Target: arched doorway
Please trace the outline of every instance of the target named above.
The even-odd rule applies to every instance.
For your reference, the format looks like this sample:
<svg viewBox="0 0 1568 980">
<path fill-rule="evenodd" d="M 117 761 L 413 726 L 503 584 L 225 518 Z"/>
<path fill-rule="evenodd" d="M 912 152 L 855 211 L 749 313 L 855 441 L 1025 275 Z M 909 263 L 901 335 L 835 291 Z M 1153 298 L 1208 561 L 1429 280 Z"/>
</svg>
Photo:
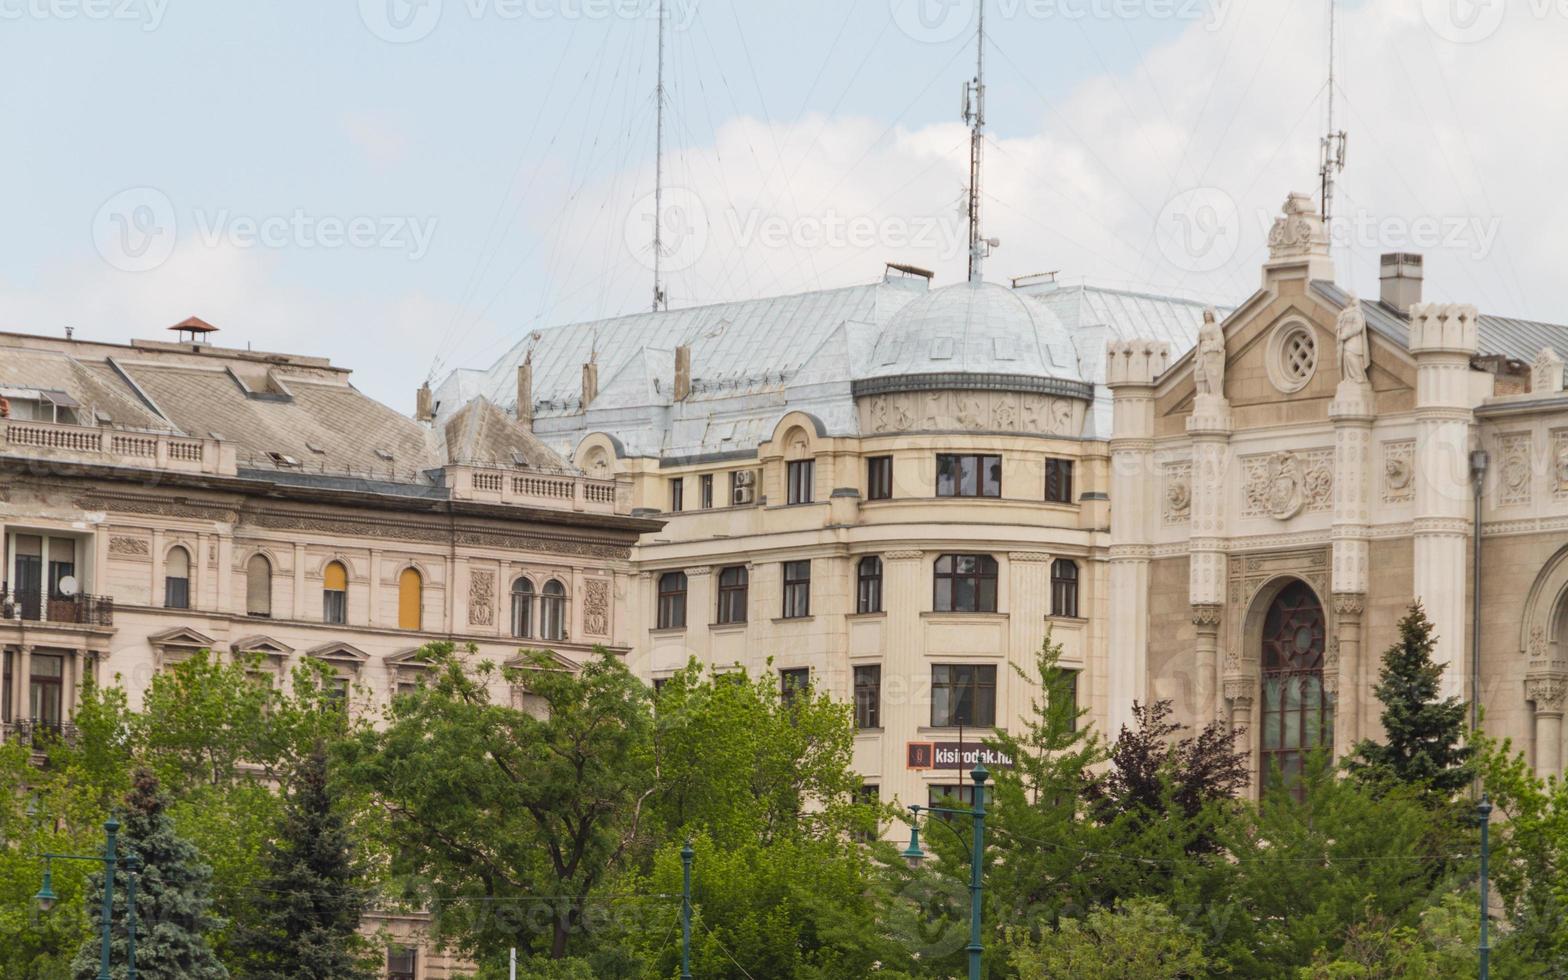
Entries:
<svg viewBox="0 0 1568 980">
<path fill-rule="evenodd" d="M 1326 621 L 1321 601 L 1306 583 L 1295 580 L 1281 588 L 1267 609 L 1262 627 L 1260 660 L 1262 692 L 1259 740 L 1260 786 L 1267 789 L 1273 769 L 1278 766 L 1292 792 L 1299 792 L 1299 779 L 1306 756 L 1315 748 L 1333 741 L 1333 705 L 1324 688 Z"/>
</svg>

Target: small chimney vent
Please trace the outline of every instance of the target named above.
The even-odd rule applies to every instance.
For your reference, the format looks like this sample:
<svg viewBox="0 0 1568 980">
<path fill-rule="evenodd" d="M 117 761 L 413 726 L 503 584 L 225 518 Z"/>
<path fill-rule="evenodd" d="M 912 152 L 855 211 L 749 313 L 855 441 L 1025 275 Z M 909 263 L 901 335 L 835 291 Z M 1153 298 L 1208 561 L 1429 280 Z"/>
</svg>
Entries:
<svg viewBox="0 0 1568 980">
<path fill-rule="evenodd" d="M 675 372 L 673 396 L 674 400 L 678 402 L 685 401 L 691 394 L 691 350 L 689 346 L 681 345 L 675 349 Z"/>
<path fill-rule="evenodd" d="M 1381 282 L 1380 299 L 1382 304 L 1402 314 L 1407 314 L 1411 307 L 1422 302 L 1423 256 L 1417 253 L 1400 252 L 1382 254 L 1380 264 L 1380 278 Z"/>
</svg>

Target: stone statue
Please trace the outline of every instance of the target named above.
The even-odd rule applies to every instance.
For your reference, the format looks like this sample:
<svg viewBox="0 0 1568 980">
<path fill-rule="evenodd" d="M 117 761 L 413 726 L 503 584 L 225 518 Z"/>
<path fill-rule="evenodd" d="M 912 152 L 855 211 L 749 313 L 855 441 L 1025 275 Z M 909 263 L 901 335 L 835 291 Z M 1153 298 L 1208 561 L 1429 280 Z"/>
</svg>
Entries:
<svg viewBox="0 0 1568 980">
<path fill-rule="evenodd" d="M 1347 305 L 1338 316 L 1336 325 L 1337 353 L 1342 380 L 1357 384 L 1366 384 L 1368 380 L 1369 354 L 1366 323 L 1356 293 L 1349 292 Z"/>
<path fill-rule="evenodd" d="M 1226 354 L 1224 335 L 1218 323 L 1216 310 L 1211 306 L 1204 310 L 1203 323 L 1198 335 L 1195 368 L 1196 391 L 1198 395 L 1223 396 Z"/>
</svg>

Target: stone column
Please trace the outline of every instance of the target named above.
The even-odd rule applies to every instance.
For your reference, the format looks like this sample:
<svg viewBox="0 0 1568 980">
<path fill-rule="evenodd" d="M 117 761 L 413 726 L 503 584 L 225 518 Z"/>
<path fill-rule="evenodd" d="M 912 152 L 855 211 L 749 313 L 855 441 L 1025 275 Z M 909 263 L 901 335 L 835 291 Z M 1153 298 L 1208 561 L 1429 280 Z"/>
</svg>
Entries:
<svg viewBox="0 0 1568 980">
<path fill-rule="evenodd" d="M 1434 660 L 1444 666 L 1439 697 L 1465 696 L 1467 675 L 1466 588 L 1469 560 L 1467 544 L 1470 532 L 1471 482 L 1469 471 L 1470 428 L 1473 418 L 1474 394 L 1469 364 L 1477 349 L 1477 310 L 1471 305 L 1419 304 L 1411 308 L 1409 348 L 1417 363 L 1414 540 L 1414 591 L 1434 625 L 1436 637 Z"/>
<path fill-rule="evenodd" d="M 379 609 L 382 560 L 382 552 L 378 549 L 372 549 L 370 553 L 368 577 L 368 601 L 367 624 L 373 626 L 379 625 L 383 620 Z M 397 586 L 399 601 L 401 601 L 401 581 Z M 502 595 L 509 594 L 505 588 L 501 588 Z M 395 616 L 392 622 L 396 625 L 398 621 Z M 424 583 L 427 588 L 429 583 Z"/>
<path fill-rule="evenodd" d="M 919 738 L 918 731 L 929 723 L 929 665 L 925 657 L 922 611 L 929 604 L 930 586 L 927 555 L 920 550 L 902 550 L 883 553 L 885 629 L 882 675 L 882 799 L 898 798 L 905 803 L 926 804 L 926 795 L 919 778 L 907 769 L 904 742 Z"/>
<path fill-rule="evenodd" d="M 1526 679 L 1526 699 L 1532 703 L 1534 710 L 1534 769 L 1537 778 L 1561 777 L 1563 772 L 1563 718 L 1565 703 L 1568 699 L 1568 675 L 1557 673 L 1535 674 Z"/>
<path fill-rule="evenodd" d="M 1361 674 L 1362 655 L 1361 632 L 1366 593 L 1369 588 L 1369 553 L 1371 465 L 1373 454 L 1371 429 L 1375 410 L 1371 384 L 1347 379 L 1340 382 L 1328 411 L 1335 430 L 1334 513 L 1331 535 L 1332 601 L 1334 615 L 1333 638 L 1325 668 L 1325 685 L 1335 706 L 1334 751 L 1337 758 L 1346 754 L 1363 732 L 1367 689 Z"/>
<path fill-rule="evenodd" d="M 1256 752 L 1257 741 L 1252 722 L 1253 705 L 1258 687 L 1258 679 L 1253 675 L 1231 674 L 1226 677 L 1223 693 L 1228 706 L 1228 723 L 1231 731 L 1240 733 L 1235 743 L 1237 750 L 1245 754 L 1248 760 L 1248 794 L 1255 795 L 1258 788 L 1258 760 Z"/>
<path fill-rule="evenodd" d="M 304 543 L 295 543 L 293 551 L 293 562 L 292 619 L 303 620 L 319 615 L 319 610 L 313 615 L 307 617 L 306 596 L 306 549 Z"/>
<path fill-rule="evenodd" d="M 21 645 L 17 652 L 17 675 L 16 679 L 17 695 L 17 708 L 13 713 L 13 717 L 16 721 L 30 723 L 34 721 L 30 698 L 30 681 L 32 645 Z"/>
<path fill-rule="evenodd" d="M 1196 634 L 1193 721 L 1199 727 L 1221 717 L 1216 695 L 1220 681 L 1218 638 L 1227 586 L 1226 498 L 1227 480 L 1231 460 L 1230 439 L 1233 427 L 1229 403 L 1221 394 L 1198 394 L 1186 427 L 1192 442 L 1192 456 L 1189 516 L 1189 597 Z"/>
<path fill-rule="evenodd" d="M 686 617 L 686 643 L 689 650 L 704 664 L 712 664 L 712 649 L 710 625 L 717 620 L 716 588 L 711 566 L 699 566 L 685 569 L 688 587 Z M 657 588 L 656 582 L 653 588 L 656 594 Z"/>
<path fill-rule="evenodd" d="M 197 533 L 196 542 L 191 555 L 189 572 L 190 578 L 188 589 L 191 610 L 210 610 L 213 606 L 206 594 L 210 579 L 208 572 L 210 556 L 210 537 L 204 533 Z"/>
<path fill-rule="evenodd" d="M 217 544 L 217 555 L 216 596 L 212 607 L 221 612 L 235 612 L 244 613 L 249 611 L 242 606 L 236 610 L 233 585 L 234 545 L 232 534 L 226 530 L 219 533 Z"/>
<path fill-rule="evenodd" d="M 1035 656 L 1044 637 L 1049 606 L 1051 555 L 1043 552 L 1010 552 L 1008 556 L 1009 615 L 1008 660 L 1032 676 L 1034 672 Z M 998 671 L 998 687 L 1007 693 L 1005 701 L 998 699 L 1000 724 L 1009 725 L 1027 711 L 1031 697 L 1038 696 L 1038 692 L 1027 690 L 1012 671 L 1004 667 Z M 1087 570 L 1086 566 L 1080 577 L 1080 588 L 1086 580 Z"/>
<path fill-rule="evenodd" d="M 1109 600 L 1117 612 L 1109 618 L 1106 689 L 1108 700 L 1106 730 L 1114 736 L 1125 725 L 1132 725 L 1132 703 L 1147 701 L 1148 680 L 1147 665 L 1149 568 L 1152 551 L 1152 516 L 1155 512 L 1153 464 L 1154 382 L 1168 367 L 1168 346 L 1154 341 L 1112 341 L 1107 348 L 1107 384 L 1113 395 L 1113 429 L 1111 441 L 1111 523 L 1109 557 Z"/>
</svg>

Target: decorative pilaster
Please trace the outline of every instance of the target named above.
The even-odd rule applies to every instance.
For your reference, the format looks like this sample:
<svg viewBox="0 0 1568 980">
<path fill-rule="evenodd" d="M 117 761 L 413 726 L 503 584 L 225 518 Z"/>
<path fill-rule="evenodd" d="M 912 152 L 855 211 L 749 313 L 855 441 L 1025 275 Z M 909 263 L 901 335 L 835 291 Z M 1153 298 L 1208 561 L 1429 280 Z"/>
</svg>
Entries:
<svg viewBox="0 0 1568 980">
<path fill-rule="evenodd" d="M 1444 665 L 1440 697 L 1465 696 L 1467 542 L 1470 531 L 1471 486 L 1469 456 L 1473 401 L 1469 362 L 1477 350 L 1477 310 L 1471 305 L 1419 304 L 1411 308 L 1409 348 L 1417 363 L 1414 544 L 1414 592 L 1436 629 L 1435 661 Z"/>
<path fill-rule="evenodd" d="M 32 645 L 21 645 L 17 652 L 16 687 L 16 708 L 13 712 L 13 719 L 20 723 L 30 723 L 37 719 L 33 717 L 30 695 L 31 661 Z"/>
<path fill-rule="evenodd" d="M 1217 695 L 1219 674 L 1218 653 L 1218 634 L 1224 607 L 1220 604 L 1194 604 L 1192 608 L 1192 621 L 1195 628 L 1195 644 L 1196 676 L 1194 680 L 1194 725 L 1199 728 L 1222 717 Z"/>
<path fill-rule="evenodd" d="M 1219 689 L 1218 634 L 1228 581 L 1225 500 L 1225 476 L 1230 466 L 1230 440 L 1233 427 L 1229 402 L 1220 394 L 1198 394 L 1187 424 L 1193 452 L 1189 533 L 1189 599 L 1197 632 L 1196 645 L 1195 721 L 1201 725 L 1220 716 L 1214 693 Z"/>
<path fill-rule="evenodd" d="M 1367 692 L 1370 688 L 1369 679 L 1363 675 L 1362 628 L 1365 605 L 1365 595 L 1336 592 L 1333 596 L 1334 631 L 1324 672 L 1325 687 L 1329 689 L 1335 703 L 1334 750 L 1336 758 L 1345 756 L 1362 734 L 1363 716 L 1366 712 Z"/>
<path fill-rule="evenodd" d="M 1366 327 L 1356 299 L 1340 314 L 1338 330 L 1341 379 L 1328 412 L 1335 431 L 1331 576 L 1334 623 L 1324 681 L 1335 703 L 1334 748 L 1336 758 L 1347 754 L 1362 730 L 1368 684 L 1362 674 L 1362 622 L 1370 574 L 1370 509 L 1374 394 L 1367 374 Z"/>
<path fill-rule="evenodd" d="M 1255 788 L 1258 763 L 1256 752 L 1256 740 L 1253 734 L 1252 716 L 1254 700 L 1259 687 L 1258 677 L 1248 674 L 1232 674 L 1225 678 L 1223 690 L 1228 709 L 1228 723 L 1231 732 L 1238 733 L 1236 744 L 1238 751 L 1244 753 L 1249 761 L 1248 772 L 1249 788 Z"/>
<path fill-rule="evenodd" d="M 1111 522 L 1109 558 L 1110 599 L 1117 611 L 1108 624 L 1107 731 L 1114 733 L 1132 722 L 1132 703 L 1147 701 L 1148 599 L 1153 517 L 1158 511 L 1153 498 L 1158 481 L 1153 478 L 1154 383 L 1169 365 L 1168 345 L 1150 341 L 1112 341 L 1107 348 L 1107 385 L 1113 394 L 1113 431 L 1111 441 Z"/>
<path fill-rule="evenodd" d="M 1568 700 L 1568 674 L 1554 673 L 1528 676 L 1525 683 L 1525 699 L 1532 703 L 1535 747 L 1534 762 L 1535 775 L 1540 778 L 1561 777 L 1563 770 L 1563 719 L 1565 704 Z"/>
</svg>

